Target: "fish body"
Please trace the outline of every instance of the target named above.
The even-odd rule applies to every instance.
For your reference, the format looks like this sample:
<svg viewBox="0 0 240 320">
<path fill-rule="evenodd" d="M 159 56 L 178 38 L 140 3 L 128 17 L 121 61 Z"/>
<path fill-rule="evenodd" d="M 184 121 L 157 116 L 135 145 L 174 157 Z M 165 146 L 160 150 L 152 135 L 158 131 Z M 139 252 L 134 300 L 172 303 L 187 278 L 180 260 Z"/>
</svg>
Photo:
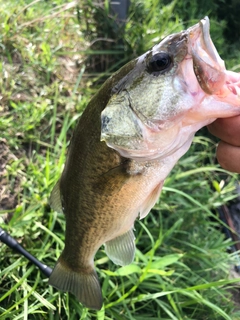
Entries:
<svg viewBox="0 0 240 320">
<path fill-rule="evenodd" d="M 100 310 L 102 306 L 102 295 L 97 275 L 94 269 L 94 257 L 98 249 L 104 244 L 106 252 L 110 259 L 118 265 L 127 265 L 133 261 L 135 250 L 133 227 L 136 219 L 145 217 L 158 199 L 165 179 L 177 161 L 188 149 L 197 130 L 220 117 L 228 117 L 240 114 L 240 100 L 238 94 L 240 75 L 227 71 L 214 46 L 209 35 L 209 21 L 206 17 L 193 27 L 179 33 L 168 36 L 141 57 L 130 62 L 108 79 L 89 103 L 82 115 L 72 137 L 64 170 L 51 195 L 50 204 L 54 210 L 64 212 L 66 219 L 65 247 L 50 277 L 49 283 L 58 289 L 71 292 L 87 307 Z"/>
</svg>

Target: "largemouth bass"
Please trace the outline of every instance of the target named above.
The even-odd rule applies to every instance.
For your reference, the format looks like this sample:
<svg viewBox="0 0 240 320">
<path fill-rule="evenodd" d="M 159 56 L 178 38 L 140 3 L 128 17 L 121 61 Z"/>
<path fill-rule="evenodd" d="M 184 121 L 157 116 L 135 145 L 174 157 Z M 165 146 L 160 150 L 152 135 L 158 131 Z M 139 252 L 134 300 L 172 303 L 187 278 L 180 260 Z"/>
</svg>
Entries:
<svg viewBox="0 0 240 320">
<path fill-rule="evenodd" d="M 227 71 L 212 42 L 209 33 L 209 21 L 207 16 L 197 24 L 182 32 L 170 35 L 140 57 L 128 63 L 106 81 L 98 92 L 92 99 L 83 113 L 72 137 L 64 170 L 51 195 L 50 202 L 53 209 L 65 213 L 66 220 L 65 247 L 50 277 L 49 283 L 56 288 L 73 293 L 85 306 L 95 309 L 102 308 L 102 294 L 97 275 L 94 269 L 94 257 L 98 249 L 104 244 L 107 256 L 117 265 L 127 265 L 133 261 L 135 252 L 134 221 L 145 217 L 158 199 L 165 179 L 177 161 L 189 148 L 196 131 L 220 117 L 230 117 L 240 114 L 240 100 L 239 95 L 240 75 Z"/>
</svg>

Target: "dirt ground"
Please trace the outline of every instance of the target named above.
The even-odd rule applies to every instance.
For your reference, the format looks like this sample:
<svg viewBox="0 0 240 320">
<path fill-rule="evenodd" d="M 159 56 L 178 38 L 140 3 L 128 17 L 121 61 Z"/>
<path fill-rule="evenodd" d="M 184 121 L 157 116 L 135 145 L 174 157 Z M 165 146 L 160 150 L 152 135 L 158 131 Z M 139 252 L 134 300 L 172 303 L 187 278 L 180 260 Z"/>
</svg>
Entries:
<svg viewBox="0 0 240 320">
<path fill-rule="evenodd" d="M 0 139 L 0 194 L 0 210 L 2 211 L 6 211 L 6 215 L 8 211 L 10 211 L 16 207 L 17 203 L 18 196 L 21 191 L 20 188 L 20 180 L 17 176 L 11 179 L 8 178 L 7 167 L 8 163 L 16 159 L 16 157 L 10 150 L 5 139 Z M 9 181 L 11 181 L 10 183 L 9 185 Z"/>
</svg>

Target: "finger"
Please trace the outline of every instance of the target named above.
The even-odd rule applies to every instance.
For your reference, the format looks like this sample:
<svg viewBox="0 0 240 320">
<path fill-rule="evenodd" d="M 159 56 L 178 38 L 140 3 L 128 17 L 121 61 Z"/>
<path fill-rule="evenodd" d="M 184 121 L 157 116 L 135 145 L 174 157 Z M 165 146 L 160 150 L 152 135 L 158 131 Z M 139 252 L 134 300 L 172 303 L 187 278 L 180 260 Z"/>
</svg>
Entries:
<svg viewBox="0 0 240 320">
<path fill-rule="evenodd" d="M 240 116 L 236 116 L 236 117 L 227 118 L 223 119 L 218 119 L 208 126 L 210 133 L 216 136 L 222 140 L 234 146 L 240 146 Z"/>
<path fill-rule="evenodd" d="M 229 144 L 221 140 L 217 148 L 217 158 L 220 165 L 225 169 L 232 172 L 240 173 L 240 148 Z"/>
</svg>

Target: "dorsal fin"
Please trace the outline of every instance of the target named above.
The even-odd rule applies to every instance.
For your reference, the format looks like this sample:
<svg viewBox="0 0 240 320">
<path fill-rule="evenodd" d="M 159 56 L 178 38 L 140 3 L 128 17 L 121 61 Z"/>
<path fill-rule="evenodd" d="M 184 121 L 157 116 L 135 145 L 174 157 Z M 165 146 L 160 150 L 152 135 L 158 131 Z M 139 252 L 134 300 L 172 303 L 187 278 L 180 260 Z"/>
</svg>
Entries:
<svg viewBox="0 0 240 320">
<path fill-rule="evenodd" d="M 50 205 L 53 210 L 58 212 L 59 213 L 63 213 L 61 198 L 60 189 L 60 180 L 58 180 L 53 189 L 51 193 L 49 201 Z"/>
</svg>

